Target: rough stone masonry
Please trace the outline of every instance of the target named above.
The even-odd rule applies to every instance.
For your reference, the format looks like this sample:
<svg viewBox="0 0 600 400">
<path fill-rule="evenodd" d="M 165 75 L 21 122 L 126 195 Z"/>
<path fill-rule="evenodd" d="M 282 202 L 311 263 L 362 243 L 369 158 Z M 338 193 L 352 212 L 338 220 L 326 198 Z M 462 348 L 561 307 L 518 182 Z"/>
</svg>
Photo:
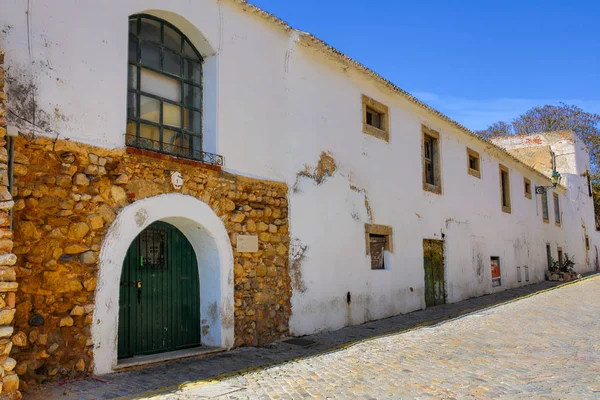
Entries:
<svg viewBox="0 0 600 400">
<path fill-rule="evenodd" d="M 10 224 L 10 213 L 14 203 L 9 190 L 8 159 L 6 132 L 7 97 L 4 88 L 4 52 L 0 51 L 0 389 L 0 398 L 9 399 L 20 398 L 19 385 L 19 378 L 15 371 L 16 361 L 10 357 L 13 345 L 18 338 L 14 335 L 13 320 L 15 315 L 16 291 L 18 287 L 14 265 L 17 258 L 12 252 L 13 248 L 13 236 Z"/>
<path fill-rule="evenodd" d="M 69 141 L 24 135 L 17 138 L 15 145 L 15 204 L 14 209 L 15 253 L 19 258 L 16 267 L 16 278 L 20 285 L 17 293 L 13 358 L 17 360 L 16 370 L 22 378 L 21 388 L 26 389 L 28 384 L 75 377 L 93 372 L 93 362 L 91 328 L 93 321 L 98 256 L 107 231 L 121 209 L 134 201 L 166 193 L 176 192 L 195 197 L 209 205 L 224 223 L 230 237 L 234 258 L 235 346 L 264 344 L 288 335 L 291 289 L 288 269 L 288 253 L 289 245 L 287 188 L 285 184 L 236 176 L 207 165 L 134 149 L 107 150 Z M 256 234 L 259 240 L 259 251 L 255 253 L 236 253 L 236 238 L 239 233 Z M 171 171 L 180 171 L 184 178 L 184 186 L 179 190 L 172 188 L 170 176 Z M 9 267 L 3 276 L 15 278 L 14 268 Z M 11 241 L 1 248 L 9 253 L 12 245 Z M 15 300 L 13 291 L 11 309 L 13 314 Z"/>
</svg>

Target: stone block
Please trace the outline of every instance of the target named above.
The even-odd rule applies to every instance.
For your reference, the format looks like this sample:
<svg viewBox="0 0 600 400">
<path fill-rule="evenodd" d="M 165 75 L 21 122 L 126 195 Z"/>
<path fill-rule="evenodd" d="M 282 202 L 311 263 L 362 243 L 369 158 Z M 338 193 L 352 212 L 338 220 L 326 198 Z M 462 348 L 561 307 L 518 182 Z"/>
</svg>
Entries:
<svg viewBox="0 0 600 400">
<path fill-rule="evenodd" d="M 19 387 L 19 377 L 15 374 L 10 374 L 12 375 L 7 375 L 3 377 L 2 384 L 2 394 L 11 394 L 17 392 Z"/>
<path fill-rule="evenodd" d="M 80 262 L 87 265 L 92 265 L 97 263 L 97 253 L 93 251 L 86 251 L 80 255 Z"/>
<path fill-rule="evenodd" d="M 78 240 L 82 240 L 89 231 L 90 229 L 88 225 L 84 222 L 79 222 L 70 225 L 69 230 L 67 236 L 69 239 Z"/>
<path fill-rule="evenodd" d="M 0 281 L 7 282 L 12 282 L 16 281 L 16 275 L 15 268 L 13 267 L 0 267 Z"/>
<path fill-rule="evenodd" d="M 18 283 L 16 282 L 0 282 L 0 293 L 5 292 L 7 292 L 11 291 L 12 292 L 16 291 L 18 287 Z"/>
<path fill-rule="evenodd" d="M 73 326 L 74 322 L 73 318 L 69 316 L 62 318 L 59 323 L 59 327 L 68 327 Z"/>
<path fill-rule="evenodd" d="M 70 244 L 65 247 L 63 251 L 64 253 L 69 255 L 76 254 L 80 254 L 89 250 L 90 249 L 86 246 L 78 244 Z"/>
<path fill-rule="evenodd" d="M 18 347 L 26 347 L 28 344 L 27 335 L 22 331 L 18 332 L 12 336 L 11 340 L 14 345 Z"/>
<path fill-rule="evenodd" d="M 2 326 L 4 327 L 0 327 L 0 338 L 8 338 L 13 334 L 14 330 L 15 329 L 11 326 Z"/>
<path fill-rule="evenodd" d="M 0 255 L 0 266 L 11 266 L 15 264 L 17 260 L 17 259 L 16 255 L 12 254 L 3 254 L 5 255 Z"/>
<path fill-rule="evenodd" d="M 112 186 L 110 191 L 112 199 L 120 206 L 126 206 L 128 203 L 127 195 L 125 191 L 122 187 L 118 186 Z"/>
<path fill-rule="evenodd" d="M 13 370 L 15 367 L 17 363 L 15 362 L 17 361 L 12 358 L 8 357 L 2 364 L 2 368 L 3 368 L 5 372 L 9 372 Z"/>
<path fill-rule="evenodd" d="M 73 176 L 72 181 L 73 185 L 80 186 L 88 186 L 90 182 L 88 177 L 84 174 L 82 173 L 78 173 Z"/>
<path fill-rule="evenodd" d="M 84 314 L 84 307 L 80 306 L 76 306 L 71 310 L 70 315 L 75 316 L 80 316 Z"/>
<path fill-rule="evenodd" d="M 246 217 L 245 214 L 239 213 L 238 213 L 231 216 L 230 221 L 234 223 L 239 223 L 243 222 Z"/>
<path fill-rule="evenodd" d="M 5 309 L 0 311 L 0 326 L 6 325 L 10 325 L 13 321 L 16 310 L 17 309 Z"/>
</svg>

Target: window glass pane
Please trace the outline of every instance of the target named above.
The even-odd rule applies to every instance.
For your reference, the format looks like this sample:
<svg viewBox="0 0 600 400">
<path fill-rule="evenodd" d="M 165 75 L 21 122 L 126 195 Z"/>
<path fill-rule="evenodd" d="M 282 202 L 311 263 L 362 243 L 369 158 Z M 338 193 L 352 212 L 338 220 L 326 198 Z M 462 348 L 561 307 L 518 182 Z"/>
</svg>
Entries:
<svg viewBox="0 0 600 400">
<path fill-rule="evenodd" d="M 141 62 L 143 65 L 157 69 L 160 69 L 160 48 L 156 45 L 152 43 L 148 42 L 142 42 Z"/>
<path fill-rule="evenodd" d="M 164 102 L 163 105 L 163 123 L 170 126 L 181 127 L 181 107 Z"/>
<path fill-rule="evenodd" d="M 137 122 L 133 121 L 128 121 L 126 128 L 126 133 L 127 135 L 136 136 L 137 134 Z"/>
<path fill-rule="evenodd" d="M 140 36 L 145 39 L 155 41 L 153 42 L 161 43 L 160 33 L 161 31 L 161 26 L 160 22 L 146 18 L 142 18 L 142 23 L 141 27 Z"/>
<path fill-rule="evenodd" d="M 186 40 L 184 43 L 184 55 L 187 57 L 194 58 L 192 59 L 198 60 L 198 56 L 197 56 L 195 51 L 192 48 L 188 41 Z"/>
<path fill-rule="evenodd" d="M 200 88 L 190 85 L 184 83 L 184 104 L 190 106 L 197 108 L 201 108 L 201 93 Z"/>
<path fill-rule="evenodd" d="M 160 101 L 149 97 L 144 96 L 140 96 L 140 118 L 153 122 L 160 123 Z"/>
<path fill-rule="evenodd" d="M 136 37 L 130 34 L 129 39 L 128 49 L 129 57 L 129 61 L 132 62 L 137 63 L 138 61 L 138 55 L 137 57 L 138 51 L 138 41 Z"/>
<path fill-rule="evenodd" d="M 177 76 L 181 76 L 181 56 L 178 55 L 169 51 L 163 51 L 163 71 Z"/>
<path fill-rule="evenodd" d="M 201 83 L 201 64 L 197 62 L 188 59 L 184 59 L 184 79 L 191 80 L 199 84 Z"/>
<path fill-rule="evenodd" d="M 190 135 L 189 138 L 192 149 L 196 154 L 196 156 L 199 156 L 198 151 L 199 153 L 202 149 L 202 138 L 199 136 L 194 136 Z"/>
<path fill-rule="evenodd" d="M 179 80 L 165 76 L 159 73 L 153 72 L 145 69 L 141 69 L 140 83 L 141 91 L 168 99 L 175 102 L 181 102 L 181 84 Z"/>
<path fill-rule="evenodd" d="M 129 33 L 137 35 L 137 18 L 134 18 L 129 20 Z"/>
<path fill-rule="evenodd" d="M 137 67 L 135 66 L 129 65 L 128 70 L 128 88 L 131 89 L 137 89 Z"/>
<path fill-rule="evenodd" d="M 201 121 L 201 116 L 200 112 L 187 109 L 185 109 L 184 112 L 185 124 L 185 128 L 195 133 L 200 133 Z"/>
<path fill-rule="evenodd" d="M 164 28 L 164 45 L 170 49 L 174 50 L 179 53 L 181 52 L 181 35 L 171 28 L 165 25 Z"/>
<path fill-rule="evenodd" d="M 151 125 L 144 124 L 140 124 L 140 137 L 148 139 L 155 141 L 159 141 L 160 137 L 159 128 Z"/>
<path fill-rule="evenodd" d="M 135 93 L 128 92 L 128 99 L 127 104 L 128 102 L 127 108 L 128 106 L 127 113 L 128 117 L 137 117 L 137 97 Z"/>
</svg>

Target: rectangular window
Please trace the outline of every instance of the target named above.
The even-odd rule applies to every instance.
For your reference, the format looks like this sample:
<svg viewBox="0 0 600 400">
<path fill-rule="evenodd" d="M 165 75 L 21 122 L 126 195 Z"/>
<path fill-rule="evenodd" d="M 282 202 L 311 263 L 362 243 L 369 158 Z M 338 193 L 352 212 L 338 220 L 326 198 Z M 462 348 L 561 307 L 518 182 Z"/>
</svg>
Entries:
<svg viewBox="0 0 600 400">
<path fill-rule="evenodd" d="M 591 182 L 590 173 L 588 169 L 586 172 L 587 181 L 588 189 L 589 198 L 593 196 L 592 186 Z"/>
<path fill-rule="evenodd" d="M 549 271 L 552 267 L 552 262 L 551 249 L 550 244 L 546 244 L 547 265 Z"/>
<path fill-rule="evenodd" d="M 468 173 L 473 176 L 480 178 L 480 158 L 479 153 L 471 149 L 467 148 L 467 165 Z"/>
<path fill-rule="evenodd" d="M 491 271 L 492 283 L 492 287 L 497 287 L 501 286 L 501 281 L 500 262 L 500 258 L 498 257 L 491 257 Z"/>
<path fill-rule="evenodd" d="M 440 164 L 439 133 L 422 125 L 422 150 L 423 172 L 423 189 L 437 194 L 441 194 L 441 181 Z"/>
<path fill-rule="evenodd" d="M 527 178 L 524 178 L 524 194 L 526 198 L 532 199 L 531 185 L 531 181 Z"/>
<path fill-rule="evenodd" d="M 557 193 L 553 193 L 554 210 L 555 216 L 555 223 L 557 226 L 561 226 L 561 213 L 560 208 L 559 197 Z"/>
<path fill-rule="evenodd" d="M 509 178 L 509 172 L 507 168 L 503 165 L 499 165 L 500 179 L 501 199 L 502 211 L 507 213 L 511 213 L 510 185 Z"/>
<path fill-rule="evenodd" d="M 545 191 L 541 194 L 542 210 L 543 222 L 548 223 L 549 223 L 549 214 L 548 203 L 547 192 Z"/>
<path fill-rule="evenodd" d="M 362 113 L 363 131 L 364 133 L 389 142 L 389 109 L 386 105 L 364 95 L 362 95 Z"/>
<path fill-rule="evenodd" d="M 525 276 L 525 281 L 528 282 L 529 282 L 530 278 L 529 277 L 529 270 L 528 266 L 524 266 Z"/>
<path fill-rule="evenodd" d="M 517 282 L 521 283 L 520 282 L 522 281 L 521 274 L 521 267 L 519 266 L 517 266 Z"/>
<path fill-rule="evenodd" d="M 590 246 L 589 237 L 588 235 L 585 235 L 585 242 L 586 250 L 590 250 Z"/>
<path fill-rule="evenodd" d="M 563 264 L 563 252 L 562 248 L 558 247 L 557 251 L 558 255 L 558 260 L 560 268 L 562 268 Z"/>
<path fill-rule="evenodd" d="M 374 270 L 390 269 L 385 263 L 385 256 L 384 258 L 385 251 L 391 252 L 393 251 L 392 244 L 392 227 L 381 225 L 365 224 L 366 254 L 370 256 L 371 260 L 371 269 Z"/>
</svg>

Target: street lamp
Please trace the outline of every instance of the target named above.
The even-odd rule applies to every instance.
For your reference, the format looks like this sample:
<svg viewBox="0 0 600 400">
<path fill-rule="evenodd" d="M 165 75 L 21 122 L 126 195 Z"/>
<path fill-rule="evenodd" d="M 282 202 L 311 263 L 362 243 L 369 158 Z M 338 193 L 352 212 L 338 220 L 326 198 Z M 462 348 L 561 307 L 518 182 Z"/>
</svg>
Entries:
<svg viewBox="0 0 600 400">
<path fill-rule="evenodd" d="M 552 186 L 535 186 L 536 194 L 543 194 L 547 192 L 547 190 L 556 188 L 556 187 L 560 181 L 561 177 L 560 173 L 559 173 L 555 170 L 554 169 L 551 176 L 551 180 Z"/>
</svg>

